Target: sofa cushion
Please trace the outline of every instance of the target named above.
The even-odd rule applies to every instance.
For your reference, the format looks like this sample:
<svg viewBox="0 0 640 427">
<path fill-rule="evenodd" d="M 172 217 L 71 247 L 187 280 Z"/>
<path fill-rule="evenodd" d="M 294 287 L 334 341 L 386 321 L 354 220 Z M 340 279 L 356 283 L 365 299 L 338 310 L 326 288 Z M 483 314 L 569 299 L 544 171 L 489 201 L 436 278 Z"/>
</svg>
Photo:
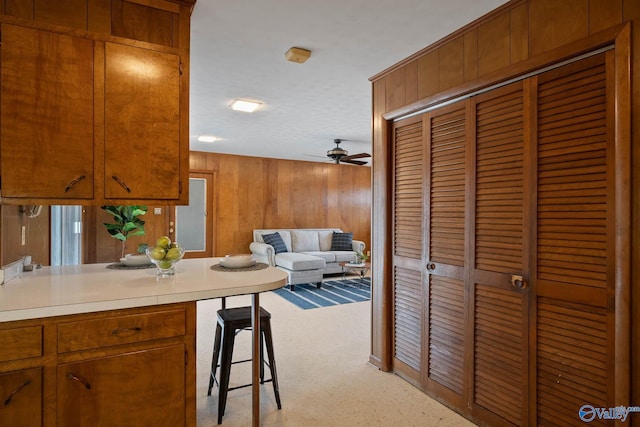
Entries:
<svg viewBox="0 0 640 427">
<path fill-rule="evenodd" d="M 343 233 L 333 232 L 331 251 L 352 251 L 352 237 L 353 233 L 349 232 L 350 233 Z"/>
<path fill-rule="evenodd" d="M 324 259 L 326 263 L 336 262 L 336 257 L 334 252 L 326 251 L 328 252 L 318 251 L 310 251 L 306 252 L 303 252 L 304 254 L 318 257 Z M 352 258 L 354 258 L 353 253 L 352 254 Z"/>
<path fill-rule="evenodd" d="M 274 249 L 275 253 L 277 254 L 285 252 L 288 252 L 287 248 L 281 236 L 278 232 L 271 234 L 263 234 L 262 237 L 265 243 L 271 245 Z"/>
<path fill-rule="evenodd" d="M 354 251 L 333 251 L 334 257 L 335 255 L 336 262 L 355 262 L 356 260 Z"/>
<path fill-rule="evenodd" d="M 289 270 L 303 270 L 322 269 L 325 267 L 325 263 L 324 259 L 314 256 L 299 253 L 289 252 L 284 253 L 278 253 L 275 257 L 275 262 L 277 266 L 285 268 Z"/>
<path fill-rule="evenodd" d="M 330 251 L 331 249 L 332 240 L 333 236 L 333 231 L 331 230 L 320 230 L 322 231 L 318 231 L 318 234 L 320 249 L 318 250 L 323 251 Z"/>
<path fill-rule="evenodd" d="M 319 251 L 320 247 L 318 235 L 318 231 L 313 231 L 291 230 L 292 244 L 292 252 L 298 252 Z"/>
</svg>

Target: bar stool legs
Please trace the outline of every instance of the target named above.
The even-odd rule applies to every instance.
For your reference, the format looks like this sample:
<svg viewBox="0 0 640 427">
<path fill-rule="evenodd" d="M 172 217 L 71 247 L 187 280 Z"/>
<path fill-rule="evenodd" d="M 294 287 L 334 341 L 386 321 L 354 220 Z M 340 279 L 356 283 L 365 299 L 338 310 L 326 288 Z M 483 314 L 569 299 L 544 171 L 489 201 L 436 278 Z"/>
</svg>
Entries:
<svg viewBox="0 0 640 427">
<path fill-rule="evenodd" d="M 229 388 L 229 381 L 231 365 L 251 361 L 251 359 L 233 362 L 233 348 L 236 334 L 240 331 L 251 327 L 251 307 L 239 307 L 219 310 L 215 335 L 209 383 L 207 395 L 210 396 L 214 383 L 218 384 L 219 389 L 218 408 L 218 424 L 221 424 L 225 410 L 228 391 L 240 388 L 251 386 L 250 384 Z M 278 409 L 281 409 L 281 403 L 278 384 L 270 323 L 270 313 L 260 307 L 260 326 L 261 331 L 260 338 L 260 383 L 272 382 Z M 264 366 L 265 362 L 263 348 L 267 348 L 268 366 L 270 370 L 271 378 L 264 380 Z M 220 367 L 219 381 L 216 376 L 217 367 Z"/>
</svg>

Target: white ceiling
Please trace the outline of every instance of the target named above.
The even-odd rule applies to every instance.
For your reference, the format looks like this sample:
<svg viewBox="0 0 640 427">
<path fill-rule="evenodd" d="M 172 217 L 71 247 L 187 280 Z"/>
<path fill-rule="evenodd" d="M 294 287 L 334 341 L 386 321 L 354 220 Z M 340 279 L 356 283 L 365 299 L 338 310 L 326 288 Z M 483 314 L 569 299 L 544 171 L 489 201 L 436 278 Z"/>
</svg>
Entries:
<svg viewBox="0 0 640 427">
<path fill-rule="evenodd" d="M 351 154 L 371 151 L 371 77 L 501 5 L 506 0 L 339 0 L 310 1 L 292 0 L 198 0 L 192 14 L 190 102 L 190 146 L 192 150 L 274 158 L 323 161 L 335 138 L 345 139 L 342 145 Z M 253 99 L 263 103 L 260 109 L 252 114 L 233 111 L 228 106 L 234 98 Z M 285 51 L 294 46 L 312 50 L 310 59 L 303 64 L 286 61 Z M 198 142 L 195 137 L 206 134 L 221 138 L 213 143 Z"/>
</svg>

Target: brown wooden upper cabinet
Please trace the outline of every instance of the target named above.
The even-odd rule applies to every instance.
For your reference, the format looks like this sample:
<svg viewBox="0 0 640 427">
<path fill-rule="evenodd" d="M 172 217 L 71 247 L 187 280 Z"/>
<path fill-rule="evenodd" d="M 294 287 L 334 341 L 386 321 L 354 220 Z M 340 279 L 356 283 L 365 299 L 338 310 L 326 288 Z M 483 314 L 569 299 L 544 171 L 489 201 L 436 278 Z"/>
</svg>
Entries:
<svg viewBox="0 0 640 427">
<path fill-rule="evenodd" d="M 0 5 L 1 48 L 0 53 L 0 193 L 4 204 L 128 204 L 160 201 L 164 204 L 188 204 L 188 52 L 190 4 L 184 1 L 150 0 L 114 0 L 109 7 L 96 7 L 107 3 L 91 0 L 76 0 L 77 7 L 58 13 L 45 3 L 31 0 L 15 0 L 10 7 Z M 71 13 L 83 15 L 77 19 L 61 19 Z"/>
<path fill-rule="evenodd" d="M 105 198 L 178 200 L 180 181 L 177 166 L 180 160 L 179 141 L 179 118 L 180 58 L 176 55 L 129 46 L 107 43 L 105 53 Z"/>
<path fill-rule="evenodd" d="M 2 196 L 13 198 L 35 197 L 46 198 L 93 199 L 94 160 L 93 151 L 93 59 L 94 41 L 45 31 L 3 24 L 2 29 L 2 47 L 0 51 L 1 101 L 0 125 Z"/>
</svg>

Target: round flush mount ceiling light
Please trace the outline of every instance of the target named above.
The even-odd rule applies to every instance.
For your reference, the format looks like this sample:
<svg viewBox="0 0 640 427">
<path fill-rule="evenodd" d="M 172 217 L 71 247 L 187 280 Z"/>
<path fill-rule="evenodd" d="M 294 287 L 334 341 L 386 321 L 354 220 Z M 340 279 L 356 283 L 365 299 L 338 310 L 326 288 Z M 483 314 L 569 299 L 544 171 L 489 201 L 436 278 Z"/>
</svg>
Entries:
<svg viewBox="0 0 640 427">
<path fill-rule="evenodd" d="M 236 111 L 248 112 L 251 113 L 255 111 L 261 104 L 260 102 L 236 99 L 230 105 L 231 108 Z"/>
<path fill-rule="evenodd" d="M 211 143 L 216 141 L 218 139 L 214 136 L 210 135 L 201 135 L 197 137 L 197 139 L 200 143 L 201 142 Z"/>
</svg>

